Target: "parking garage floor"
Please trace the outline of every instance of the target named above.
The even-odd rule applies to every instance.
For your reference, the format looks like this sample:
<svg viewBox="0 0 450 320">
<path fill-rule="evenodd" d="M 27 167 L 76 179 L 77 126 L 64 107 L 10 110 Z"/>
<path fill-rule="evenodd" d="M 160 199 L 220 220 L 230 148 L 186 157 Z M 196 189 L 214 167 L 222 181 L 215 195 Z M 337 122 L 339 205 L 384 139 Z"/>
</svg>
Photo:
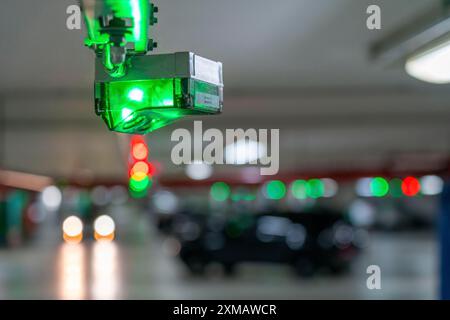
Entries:
<svg viewBox="0 0 450 320">
<path fill-rule="evenodd" d="M 150 230 L 144 230 L 141 235 L 131 240 L 108 243 L 97 243 L 84 241 L 82 245 L 69 245 L 55 242 L 40 241 L 22 248 L 0 250 L 0 299 L 173 299 L 376 299 L 432 299 L 437 297 L 437 281 L 436 244 L 431 233 L 372 233 L 370 245 L 355 262 L 350 273 L 342 276 L 318 275 L 310 279 L 297 278 L 288 266 L 274 265 L 244 264 L 239 266 L 236 275 L 230 278 L 223 275 L 218 267 L 212 266 L 204 277 L 190 276 L 180 261 L 170 253 L 168 242 L 156 235 Z M 380 266 L 382 290 L 369 290 L 366 286 L 366 267 L 373 264 Z"/>
</svg>

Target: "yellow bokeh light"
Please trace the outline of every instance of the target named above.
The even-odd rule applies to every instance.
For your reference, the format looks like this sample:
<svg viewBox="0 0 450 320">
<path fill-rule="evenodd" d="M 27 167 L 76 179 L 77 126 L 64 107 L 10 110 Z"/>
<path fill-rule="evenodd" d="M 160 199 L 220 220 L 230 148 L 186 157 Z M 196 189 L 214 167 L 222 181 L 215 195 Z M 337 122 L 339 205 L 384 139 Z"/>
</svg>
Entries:
<svg viewBox="0 0 450 320">
<path fill-rule="evenodd" d="M 83 224 L 82 222 L 78 217 L 74 216 L 70 216 L 64 220 L 62 228 L 63 232 L 63 238 L 66 242 L 71 243 L 77 243 L 81 242 L 82 238 L 83 228 Z"/>
<path fill-rule="evenodd" d="M 97 218 L 94 223 L 94 238 L 99 241 L 101 240 L 106 241 L 111 241 L 114 239 L 115 235 L 115 224 L 112 218 L 107 215 L 102 215 Z"/>
</svg>

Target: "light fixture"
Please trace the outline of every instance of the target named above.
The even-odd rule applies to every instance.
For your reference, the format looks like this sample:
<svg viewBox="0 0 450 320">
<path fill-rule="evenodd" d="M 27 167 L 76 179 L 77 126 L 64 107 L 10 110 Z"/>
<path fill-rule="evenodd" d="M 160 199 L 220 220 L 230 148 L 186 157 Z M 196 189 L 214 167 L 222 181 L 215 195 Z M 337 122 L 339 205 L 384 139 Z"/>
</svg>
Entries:
<svg viewBox="0 0 450 320">
<path fill-rule="evenodd" d="M 157 192 L 156 192 L 153 197 L 153 203 L 158 212 L 165 214 L 170 214 L 175 213 L 178 206 L 178 200 L 177 196 L 173 193 L 167 190 L 161 190 Z"/>
<path fill-rule="evenodd" d="M 101 215 L 95 220 L 94 225 L 94 238 L 98 241 L 111 241 L 114 239 L 115 235 L 115 225 L 114 221 L 110 216 L 106 215 Z"/>
<path fill-rule="evenodd" d="M 207 179 L 212 175 L 213 171 L 213 170 L 212 166 L 203 162 L 199 161 L 195 161 L 192 163 L 187 165 L 185 169 L 186 175 L 190 178 L 194 180 L 203 180 Z"/>
<path fill-rule="evenodd" d="M 423 81 L 431 83 L 440 84 L 450 83 L 450 40 L 446 41 L 416 54 L 407 59 L 405 66 L 407 73 L 411 76 Z"/>
<path fill-rule="evenodd" d="M 337 193 L 339 188 L 338 184 L 334 179 L 328 178 L 324 178 L 320 179 L 322 183 L 324 188 L 323 197 L 328 198 L 334 197 Z"/>
<path fill-rule="evenodd" d="M 361 178 L 356 181 L 355 190 L 357 195 L 361 197 L 371 197 L 372 195 L 371 186 L 372 178 L 368 177 L 363 177 L 365 178 Z"/>
<path fill-rule="evenodd" d="M 42 192 L 41 196 L 41 200 L 45 208 L 49 211 L 57 211 L 61 205 L 62 201 L 62 194 L 59 188 L 55 186 L 52 185 L 45 188 Z"/>
<path fill-rule="evenodd" d="M 158 8 L 148 0 L 116 0 L 112 1 L 98 0 L 81 0 L 82 8 L 87 34 L 85 45 L 96 52 L 95 75 L 95 110 L 97 115 L 101 117 L 111 131 L 133 134 L 145 134 L 160 128 L 188 115 L 209 115 L 221 113 L 223 104 L 223 88 L 222 63 L 204 58 L 190 52 L 181 52 L 169 54 L 146 55 L 158 45 L 149 36 L 157 21 Z"/>
<path fill-rule="evenodd" d="M 231 164 L 241 165 L 254 162 L 263 157 L 266 153 L 266 146 L 259 142 L 252 140 L 248 140 L 242 139 L 226 146 L 225 151 L 226 163 Z"/>
<path fill-rule="evenodd" d="M 443 190 L 444 182 L 442 178 L 438 176 L 433 175 L 429 175 L 427 176 L 423 176 L 420 180 L 421 190 L 422 194 L 431 196 L 440 194 Z"/>
<path fill-rule="evenodd" d="M 450 11 L 447 2 L 442 6 L 435 7 L 430 11 L 425 13 L 408 22 L 399 29 L 395 30 L 388 36 L 374 44 L 371 48 L 371 54 L 378 61 L 387 66 L 396 65 L 402 65 L 410 76 L 429 83 L 440 84 L 450 83 Z"/>
<path fill-rule="evenodd" d="M 63 239 L 68 243 L 77 243 L 81 242 L 83 235 L 83 224 L 81 220 L 77 217 L 75 216 L 69 216 L 69 217 L 65 219 L 62 226 L 63 234 Z"/>
</svg>

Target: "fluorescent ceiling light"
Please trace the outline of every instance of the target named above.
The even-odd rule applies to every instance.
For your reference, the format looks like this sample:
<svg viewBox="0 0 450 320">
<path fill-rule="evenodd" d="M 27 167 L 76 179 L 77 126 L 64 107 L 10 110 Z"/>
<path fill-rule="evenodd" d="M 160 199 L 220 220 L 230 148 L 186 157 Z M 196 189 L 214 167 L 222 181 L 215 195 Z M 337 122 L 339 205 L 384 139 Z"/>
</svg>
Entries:
<svg viewBox="0 0 450 320">
<path fill-rule="evenodd" d="M 55 186 L 47 186 L 42 192 L 41 196 L 41 200 L 45 208 L 50 211 L 54 211 L 58 210 L 61 205 L 62 201 L 62 194 L 59 188 Z"/>
<path fill-rule="evenodd" d="M 443 190 L 444 183 L 443 179 L 438 176 L 430 175 L 426 176 L 425 176 L 420 179 L 421 189 L 421 193 L 425 195 L 436 195 L 440 194 Z"/>
<path fill-rule="evenodd" d="M 409 75 L 423 81 L 438 84 L 450 83 L 450 39 L 424 52 L 415 55 L 409 58 L 406 63 L 405 68 Z"/>
<path fill-rule="evenodd" d="M 192 163 L 187 165 L 185 169 L 186 175 L 190 178 L 194 180 L 204 180 L 208 178 L 212 175 L 213 171 L 211 165 L 204 163 L 200 161 L 195 161 Z"/>
<path fill-rule="evenodd" d="M 228 145 L 225 149 L 226 164 L 232 164 L 241 165 L 254 162 L 261 158 L 265 155 L 266 151 L 266 146 L 263 144 L 252 140 L 248 140 L 242 139 L 232 144 Z"/>
<path fill-rule="evenodd" d="M 371 53 L 374 58 L 385 66 L 396 66 L 398 62 L 402 62 L 408 74 L 413 77 L 423 81 L 435 84 L 443 84 L 450 83 L 450 6 L 448 1 L 442 1 L 443 5 L 432 8 L 428 11 L 410 21 L 406 21 L 397 30 L 393 30 L 385 38 L 378 41 L 371 46 Z"/>
</svg>

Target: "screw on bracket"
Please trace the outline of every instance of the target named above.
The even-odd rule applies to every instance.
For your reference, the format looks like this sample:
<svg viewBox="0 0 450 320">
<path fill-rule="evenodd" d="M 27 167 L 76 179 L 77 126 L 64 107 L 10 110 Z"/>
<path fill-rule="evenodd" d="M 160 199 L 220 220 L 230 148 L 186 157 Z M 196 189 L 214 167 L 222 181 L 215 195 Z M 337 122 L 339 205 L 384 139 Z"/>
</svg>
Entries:
<svg viewBox="0 0 450 320">
<path fill-rule="evenodd" d="M 148 43 L 147 49 L 148 51 L 152 51 L 154 49 L 158 47 L 158 43 L 154 41 L 152 40 L 154 39 L 150 39 Z"/>
<path fill-rule="evenodd" d="M 154 24 L 158 23 L 158 19 L 159 18 L 155 17 L 155 13 L 157 13 L 159 12 L 159 8 L 153 4 L 151 2 L 150 7 L 150 17 L 149 21 L 150 25 L 154 25 Z"/>
</svg>

